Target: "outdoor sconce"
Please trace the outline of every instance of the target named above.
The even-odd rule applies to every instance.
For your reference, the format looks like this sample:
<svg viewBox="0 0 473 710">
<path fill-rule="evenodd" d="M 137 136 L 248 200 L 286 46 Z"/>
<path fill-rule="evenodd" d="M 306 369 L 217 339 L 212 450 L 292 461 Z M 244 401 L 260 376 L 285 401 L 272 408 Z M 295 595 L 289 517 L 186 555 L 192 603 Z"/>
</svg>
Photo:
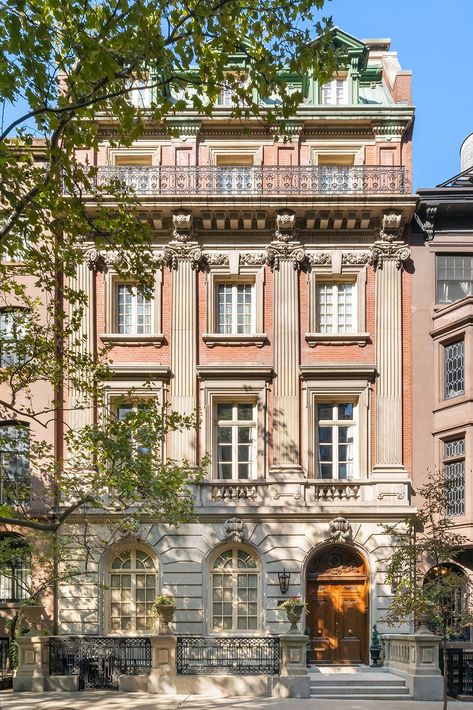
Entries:
<svg viewBox="0 0 473 710">
<path fill-rule="evenodd" d="M 278 572 L 278 577 L 280 589 L 281 593 L 284 594 L 288 592 L 291 577 L 291 573 L 286 571 L 284 567 L 283 572 Z"/>
</svg>

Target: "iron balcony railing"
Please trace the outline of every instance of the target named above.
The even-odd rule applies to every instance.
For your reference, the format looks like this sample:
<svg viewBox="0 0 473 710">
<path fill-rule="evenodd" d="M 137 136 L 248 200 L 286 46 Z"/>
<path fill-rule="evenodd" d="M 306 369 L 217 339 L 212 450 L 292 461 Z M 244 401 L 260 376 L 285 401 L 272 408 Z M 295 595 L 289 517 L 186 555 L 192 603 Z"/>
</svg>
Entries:
<svg viewBox="0 0 473 710">
<path fill-rule="evenodd" d="M 246 675 L 278 675 L 280 668 L 280 639 L 276 637 L 177 637 L 176 659 L 177 673 L 188 675 L 219 674 Z"/>
<path fill-rule="evenodd" d="M 404 166 L 297 166 L 283 167 L 260 166 L 238 167 L 203 166 L 162 166 L 158 167 L 99 167 L 92 180 L 95 187 L 105 189 L 112 184 L 124 186 L 140 195 L 281 195 L 292 194 L 315 195 L 348 194 L 405 194 L 410 192 L 411 187 L 405 175 Z"/>
</svg>

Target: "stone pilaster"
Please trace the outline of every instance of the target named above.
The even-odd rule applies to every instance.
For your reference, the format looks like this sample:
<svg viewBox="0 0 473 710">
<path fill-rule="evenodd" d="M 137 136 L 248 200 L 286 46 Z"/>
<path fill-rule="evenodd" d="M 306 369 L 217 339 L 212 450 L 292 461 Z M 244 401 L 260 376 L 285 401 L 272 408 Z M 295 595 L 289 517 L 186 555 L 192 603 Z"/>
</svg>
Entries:
<svg viewBox="0 0 473 710">
<path fill-rule="evenodd" d="M 298 242 L 289 241 L 291 234 L 277 230 L 275 239 L 267 249 L 266 260 L 274 272 L 273 309 L 273 344 L 275 377 L 274 384 L 273 417 L 273 474 L 279 472 L 300 472 L 300 402 L 299 366 L 300 362 L 299 299 L 299 271 L 306 258 L 305 253 Z M 289 237 L 285 240 L 286 233 Z M 283 217 L 287 219 L 286 213 Z"/>
<path fill-rule="evenodd" d="M 184 214 L 180 214 L 174 217 L 174 238 L 164 250 L 164 257 L 172 271 L 171 324 L 171 366 L 173 377 L 171 383 L 171 409 L 183 415 L 189 415 L 196 411 L 196 396 L 197 390 L 196 375 L 197 353 L 197 315 L 196 292 L 196 274 L 203 257 L 202 252 L 197 243 L 191 240 L 191 220 L 186 222 Z M 177 460 L 186 460 L 193 466 L 196 462 L 196 431 L 187 430 L 172 433 L 170 443 L 170 456 Z"/>
<path fill-rule="evenodd" d="M 394 471 L 404 472 L 403 457 L 403 376 L 402 323 L 402 265 L 410 256 L 410 251 L 403 242 L 396 240 L 399 228 L 399 221 L 396 227 L 386 228 L 390 223 L 386 215 L 380 237 L 382 238 L 372 246 L 370 263 L 376 271 L 376 358 L 379 375 L 376 382 L 376 439 L 374 475 L 388 474 Z M 389 216 L 392 225 L 392 215 Z"/>
</svg>

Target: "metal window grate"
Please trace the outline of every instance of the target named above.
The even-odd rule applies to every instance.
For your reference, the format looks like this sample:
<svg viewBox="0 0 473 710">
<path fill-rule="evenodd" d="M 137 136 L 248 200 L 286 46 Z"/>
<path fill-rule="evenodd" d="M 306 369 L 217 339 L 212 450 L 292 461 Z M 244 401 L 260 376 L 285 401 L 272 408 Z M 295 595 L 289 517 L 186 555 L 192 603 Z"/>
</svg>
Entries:
<svg viewBox="0 0 473 710">
<path fill-rule="evenodd" d="M 445 399 L 450 399 L 464 394 L 464 341 L 462 340 L 444 346 L 444 393 Z"/>
<path fill-rule="evenodd" d="M 213 638 L 191 637 L 177 637 L 177 673 L 190 675 L 211 674 L 256 675 L 268 674 L 274 675 L 279 673 L 280 663 L 280 639 L 273 637 L 260 637 L 256 638 L 240 637 L 219 637 Z"/>
</svg>

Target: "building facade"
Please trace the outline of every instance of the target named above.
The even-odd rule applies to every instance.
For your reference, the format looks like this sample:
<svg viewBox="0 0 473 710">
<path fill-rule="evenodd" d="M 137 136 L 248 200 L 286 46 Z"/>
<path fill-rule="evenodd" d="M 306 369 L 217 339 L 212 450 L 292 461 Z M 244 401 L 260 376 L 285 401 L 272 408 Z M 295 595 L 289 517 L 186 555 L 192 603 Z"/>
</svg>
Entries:
<svg viewBox="0 0 473 710">
<path fill-rule="evenodd" d="M 156 274 L 154 298 L 144 299 L 114 273 L 113 254 L 99 254 L 91 247 L 76 275 L 78 284 L 89 296 L 90 310 L 83 322 L 84 348 L 108 344 L 113 376 L 107 384 L 107 406 L 120 408 L 131 386 L 144 397 L 155 396 L 179 413 L 201 412 L 201 428 L 171 435 L 166 448 L 170 457 L 196 465 L 205 454 L 211 456 L 207 479 L 195 488 L 195 521 L 175 528 L 152 520 L 143 521 L 138 530 L 92 560 L 86 577 L 58 585 L 57 620 L 59 634 L 149 635 L 152 603 L 157 593 L 172 593 L 177 603 L 175 630 L 180 635 L 258 637 L 282 633 L 288 625 L 278 606 L 287 596 L 302 595 L 309 605 L 304 624 L 311 639 L 311 658 L 317 662 L 366 662 L 373 623 L 383 630 L 382 616 L 392 592 L 384 577 L 392 543 L 382 524 L 400 522 L 411 509 L 411 274 L 408 230 L 417 199 L 411 194 L 411 146 L 413 115 L 410 72 L 402 70 L 388 40 L 359 40 L 337 29 L 335 40 L 348 57 L 347 68 L 322 87 L 307 77 L 293 77 L 288 83 L 303 92 L 304 100 L 289 126 L 291 140 L 278 143 L 260 122 L 230 120 L 232 98 L 224 90 L 211 118 L 197 115 L 190 108 L 172 120 L 179 137 L 169 136 L 163 126 L 147 125 L 142 136 L 130 149 L 112 148 L 113 124 L 103 120 L 101 150 L 84 154 L 102 184 L 117 176 L 135 189 L 140 199 L 140 215 L 153 229 L 155 250 L 164 264 Z M 78 428 L 89 422 L 91 411 L 71 411 L 67 425 Z M 94 532 L 100 536 L 99 517 Z"/>
<path fill-rule="evenodd" d="M 472 370 L 471 349 L 473 290 L 472 282 L 473 266 L 473 180 L 472 137 L 468 136 L 461 147 L 461 172 L 437 187 L 418 190 L 419 202 L 413 231 L 412 252 L 417 274 L 413 282 L 413 436 L 416 443 L 413 460 L 414 488 L 423 482 L 429 471 L 442 471 L 450 484 L 448 510 L 457 531 L 471 542 L 473 519 L 471 477 L 472 434 L 471 429 L 472 386 L 470 379 Z M 468 575 L 473 567 L 471 550 L 468 543 L 455 561 Z"/>
</svg>

